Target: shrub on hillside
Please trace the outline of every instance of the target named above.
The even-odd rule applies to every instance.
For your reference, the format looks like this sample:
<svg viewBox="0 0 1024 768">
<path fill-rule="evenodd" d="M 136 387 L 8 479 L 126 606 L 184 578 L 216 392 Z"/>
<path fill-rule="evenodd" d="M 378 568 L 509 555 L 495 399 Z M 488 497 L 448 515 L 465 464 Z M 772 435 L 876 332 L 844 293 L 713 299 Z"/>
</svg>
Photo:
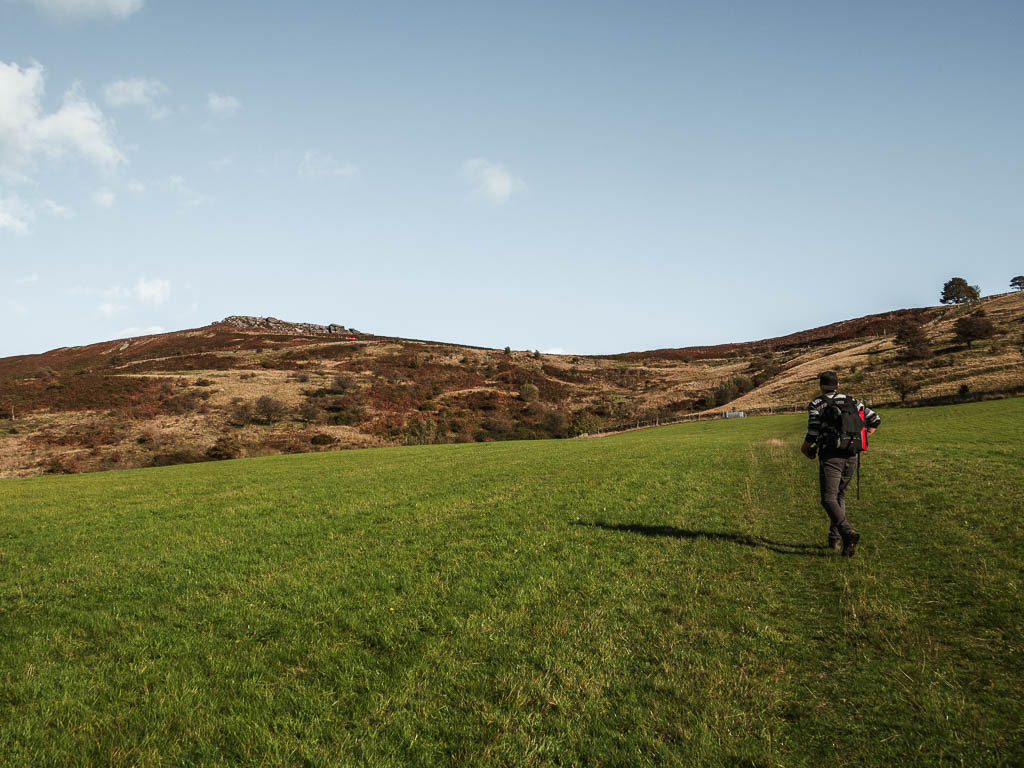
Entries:
<svg viewBox="0 0 1024 768">
<path fill-rule="evenodd" d="M 902 371 L 890 381 L 900 398 L 901 402 L 905 402 L 908 396 L 915 393 L 921 389 L 921 383 L 918 376 L 909 371 Z"/>
<path fill-rule="evenodd" d="M 547 413 L 547 409 L 540 403 L 536 401 L 531 401 L 523 409 L 522 414 L 526 421 L 533 424 L 538 423 Z"/>
<path fill-rule="evenodd" d="M 237 437 L 230 435 L 223 435 L 216 440 L 207 450 L 205 454 L 207 458 L 214 460 L 223 460 L 239 458 L 242 454 L 243 450 L 242 444 Z"/>
<path fill-rule="evenodd" d="M 326 446 L 336 444 L 339 440 L 335 437 L 326 433 L 316 433 L 311 436 L 310 441 L 311 445 L 318 446 Z"/>
<path fill-rule="evenodd" d="M 538 387 L 534 384 L 530 382 L 525 382 L 520 386 L 519 393 L 519 398 L 524 402 L 531 403 L 537 399 L 539 392 Z"/>
<path fill-rule="evenodd" d="M 262 423 L 269 424 L 277 421 L 281 419 L 287 414 L 288 410 L 287 406 L 281 401 L 269 395 L 263 395 L 257 399 L 253 407 L 253 413 L 256 419 Z"/>
<path fill-rule="evenodd" d="M 162 395 L 158 400 L 161 412 L 179 415 L 194 412 L 199 407 L 200 401 L 209 397 L 209 392 L 198 393 L 194 392 L 187 392 L 181 394 L 166 396 Z"/>
<path fill-rule="evenodd" d="M 310 400 L 305 400 L 296 410 L 296 417 L 301 421 L 308 423 L 317 423 L 323 418 L 323 410 Z"/>
<path fill-rule="evenodd" d="M 566 369 L 550 364 L 544 363 L 541 368 L 542 372 L 549 377 L 572 383 L 582 383 L 586 382 L 586 377 L 581 374 L 576 368 Z"/>
<path fill-rule="evenodd" d="M 743 375 L 738 375 L 721 381 L 715 389 L 708 392 L 701 398 L 700 405 L 705 409 L 709 409 L 724 405 L 755 388 L 755 380 Z"/>
<path fill-rule="evenodd" d="M 248 425 L 255 422 L 255 418 L 252 403 L 236 399 L 229 408 L 227 418 L 228 423 L 233 426 L 239 427 Z"/>
<path fill-rule="evenodd" d="M 326 390 L 330 394 L 346 394 L 358 388 L 354 379 L 349 373 L 338 373 L 333 378 L 330 387 Z"/>
<path fill-rule="evenodd" d="M 569 435 L 571 424 L 569 414 L 562 410 L 554 410 L 549 413 L 547 417 L 546 427 L 550 436 L 557 438 L 564 438 Z"/>
<path fill-rule="evenodd" d="M 514 424 L 509 419 L 497 416 L 493 416 L 481 420 L 478 430 L 474 433 L 474 440 L 477 442 L 484 442 L 504 440 L 509 439 L 514 428 Z"/>
<path fill-rule="evenodd" d="M 954 325 L 954 330 L 957 340 L 965 342 L 970 349 L 973 341 L 987 339 L 994 335 L 995 328 L 992 322 L 987 317 L 983 309 L 979 309 L 975 312 L 957 319 Z"/>
<path fill-rule="evenodd" d="M 569 429 L 570 436 L 578 436 L 584 434 L 588 434 L 599 429 L 601 425 L 600 421 L 593 416 L 584 412 L 576 415 L 572 420 Z"/>
<path fill-rule="evenodd" d="M 752 374 L 751 381 L 754 388 L 759 386 L 778 375 L 783 370 L 781 364 L 774 359 L 773 355 L 769 354 L 752 359 L 748 367 L 748 372 Z"/>
<path fill-rule="evenodd" d="M 334 424 L 345 425 L 353 425 L 358 423 L 364 418 L 364 408 L 357 398 L 351 395 L 327 397 L 315 401 L 326 413 L 329 421 Z"/>
<path fill-rule="evenodd" d="M 76 474 L 81 471 L 78 459 L 74 456 L 66 456 L 62 457 L 53 457 L 43 463 L 45 474 Z"/>
<path fill-rule="evenodd" d="M 414 414 L 409 417 L 403 432 L 403 444 L 408 445 L 425 445 L 446 442 L 447 432 L 447 424 L 424 415 Z"/>
<path fill-rule="evenodd" d="M 904 347 L 904 351 L 907 357 L 918 360 L 927 360 L 934 356 L 926 335 L 920 323 L 912 319 L 906 319 L 901 322 L 896 331 L 896 341 Z"/>
</svg>

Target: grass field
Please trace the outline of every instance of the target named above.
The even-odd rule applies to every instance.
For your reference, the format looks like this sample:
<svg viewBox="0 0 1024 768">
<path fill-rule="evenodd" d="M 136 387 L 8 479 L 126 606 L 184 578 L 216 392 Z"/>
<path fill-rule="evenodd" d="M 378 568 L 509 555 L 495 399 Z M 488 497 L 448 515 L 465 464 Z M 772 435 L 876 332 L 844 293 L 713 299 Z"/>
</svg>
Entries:
<svg viewBox="0 0 1024 768">
<path fill-rule="evenodd" d="M 816 465 L 798 455 L 804 418 L 785 416 L 681 425 L 594 440 L 455 445 L 277 457 L 123 472 L 0 482 L 0 762 L 3 766 L 350 765 L 1020 766 L 1024 761 L 1024 534 L 1024 398 L 943 408 L 889 411 L 864 463 L 861 500 L 850 499 L 849 516 L 862 535 L 857 558 L 840 558 L 825 549 L 826 522 L 816 499 Z"/>
</svg>

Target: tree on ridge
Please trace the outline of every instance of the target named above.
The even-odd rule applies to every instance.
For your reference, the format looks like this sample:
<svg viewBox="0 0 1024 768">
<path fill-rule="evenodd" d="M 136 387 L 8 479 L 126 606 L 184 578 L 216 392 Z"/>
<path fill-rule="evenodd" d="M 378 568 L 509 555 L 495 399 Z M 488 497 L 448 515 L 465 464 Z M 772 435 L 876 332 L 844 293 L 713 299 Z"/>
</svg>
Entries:
<svg viewBox="0 0 1024 768">
<path fill-rule="evenodd" d="M 965 279 L 960 277 L 953 277 L 944 284 L 940 298 L 940 303 L 945 304 L 961 304 L 967 302 L 977 301 L 980 297 L 979 287 L 969 285 Z"/>
</svg>

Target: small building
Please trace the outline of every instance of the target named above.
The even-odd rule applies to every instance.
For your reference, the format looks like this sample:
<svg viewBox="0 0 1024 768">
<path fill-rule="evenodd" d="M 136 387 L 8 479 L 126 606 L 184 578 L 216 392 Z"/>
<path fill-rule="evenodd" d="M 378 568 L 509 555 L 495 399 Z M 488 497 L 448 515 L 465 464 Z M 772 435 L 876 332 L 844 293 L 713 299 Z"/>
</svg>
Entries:
<svg viewBox="0 0 1024 768">
<path fill-rule="evenodd" d="M 741 418 L 746 417 L 745 411 L 736 410 L 734 411 L 729 411 L 724 413 L 724 418 Z"/>
</svg>

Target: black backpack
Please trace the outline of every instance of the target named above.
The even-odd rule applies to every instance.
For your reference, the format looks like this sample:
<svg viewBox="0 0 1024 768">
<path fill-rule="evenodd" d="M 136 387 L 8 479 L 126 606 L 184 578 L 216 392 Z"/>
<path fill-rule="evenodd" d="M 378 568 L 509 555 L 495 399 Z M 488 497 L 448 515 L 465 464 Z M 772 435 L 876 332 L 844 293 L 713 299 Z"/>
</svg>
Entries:
<svg viewBox="0 0 1024 768">
<path fill-rule="evenodd" d="M 822 427 L 818 442 L 819 448 L 854 455 L 866 449 L 866 435 L 863 415 L 854 399 L 846 396 L 825 397 L 826 403 L 821 413 Z"/>
</svg>

